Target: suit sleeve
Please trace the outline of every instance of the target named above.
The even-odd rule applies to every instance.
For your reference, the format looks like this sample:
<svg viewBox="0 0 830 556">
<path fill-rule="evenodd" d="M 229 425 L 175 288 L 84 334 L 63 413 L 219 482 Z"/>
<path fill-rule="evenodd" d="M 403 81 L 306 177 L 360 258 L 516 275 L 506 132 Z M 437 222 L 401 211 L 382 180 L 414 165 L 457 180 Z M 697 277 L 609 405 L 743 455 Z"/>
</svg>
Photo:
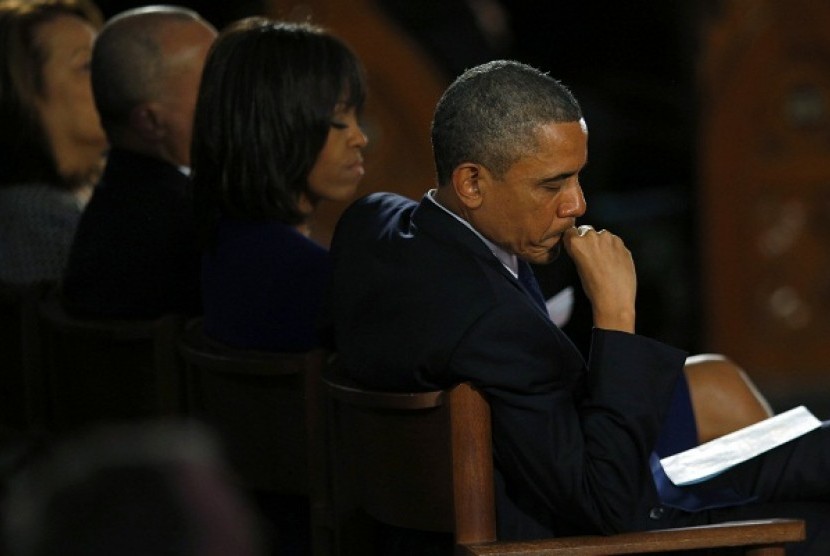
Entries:
<svg viewBox="0 0 830 556">
<path fill-rule="evenodd" d="M 632 509 L 641 506 L 644 499 L 654 500 L 654 488 L 648 462 L 675 384 L 685 360 L 686 353 L 637 335 L 595 329 L 588 370 L 569 340 L 558 330 L 553 331 L 513 304 L 504 303 L 482 315 L 458 343 L 449 366 L 454 378 L 471 381 L 485 392 L 491 405 L 495 464 L 504 477 L 508 491 L 531 493 L 526 514 L 551 516 L 560 532 L 593 532 L 612 533 L 631 529 Z"/>
</svg>

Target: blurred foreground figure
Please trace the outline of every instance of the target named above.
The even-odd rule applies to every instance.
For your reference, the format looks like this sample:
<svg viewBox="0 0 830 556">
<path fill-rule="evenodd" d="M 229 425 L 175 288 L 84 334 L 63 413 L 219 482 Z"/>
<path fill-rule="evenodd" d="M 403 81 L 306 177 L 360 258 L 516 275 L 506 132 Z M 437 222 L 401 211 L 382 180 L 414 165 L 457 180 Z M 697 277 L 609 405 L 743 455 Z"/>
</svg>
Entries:
<svg viewBox="0 0 830 556">
<path fill-rule="evenodd" d="M 117 555 L 122 556 L 163 554 L 173 556 L 255 556 L 263 553 L 254 517 L 232 484 L 212 439 L 203 429 L 188 425 L 145 424 L 97 429 L 63 443 L 11 479 L 3 510 L 4 530 L 8 553 L 14 556 L 79 555 Z"/>
</svg>

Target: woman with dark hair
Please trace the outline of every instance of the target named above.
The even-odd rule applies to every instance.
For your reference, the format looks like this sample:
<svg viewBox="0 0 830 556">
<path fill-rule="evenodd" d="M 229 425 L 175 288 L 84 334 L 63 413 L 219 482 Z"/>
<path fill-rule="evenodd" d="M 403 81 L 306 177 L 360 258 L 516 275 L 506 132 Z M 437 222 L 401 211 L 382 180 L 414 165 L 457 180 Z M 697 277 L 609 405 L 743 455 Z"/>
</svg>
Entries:
<svg viewBox="0 0 830 556">
<path fill-rule="evenodd" d="M 194 123 L 192 164 L 195 207 L 206 248 L 202 273 L 205 333 L 213 338 L 234 347 L 275 351 L 305 351 L 319 345 L 315 321 L 330 272 L 328 251 L 308 238 L 309 220 L 320 200 L 345 200 L 352 197 L 364 173 L 362 151 L 368 140 L 357 122 L 365 97 L 364 71 L 358 59 L 343 42 L 314 25 L 277 22 L 257 17 L 239 21 L 222 32 L 210 51 L 203 74 Z"/>
<path fill-rule="evenodd" d="M 92 43 L 102 19 L 96 7 L 82 0 L 0 1 L 0 281 L 10 284 L 56 281 L 60 278 L 79 217 L 102 165 L 106 142 L 91 93 L 89 66 Z"/>
</svg>

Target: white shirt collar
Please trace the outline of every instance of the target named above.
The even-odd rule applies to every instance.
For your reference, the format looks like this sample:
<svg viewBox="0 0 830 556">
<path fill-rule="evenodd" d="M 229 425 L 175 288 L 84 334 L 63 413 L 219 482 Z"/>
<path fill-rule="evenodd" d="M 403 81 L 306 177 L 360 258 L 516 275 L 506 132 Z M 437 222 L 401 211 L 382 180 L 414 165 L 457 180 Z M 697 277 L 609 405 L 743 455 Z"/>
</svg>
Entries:
<svg viewBox="0 0 830 556">
<path fill-rule="evenodd" d="M 474 228 L 465 220 L 439 203 L 435 197 L 436 189 L 432 189 L 427 192 L 426 197 L 439 208 L 450 215 L 469 229 L 478 237 L 479 237 L 495 256 L 514 277 L 518 277 L 518 263 L 516 255 L 508 252 L 487 239 Z"/>
</svg>

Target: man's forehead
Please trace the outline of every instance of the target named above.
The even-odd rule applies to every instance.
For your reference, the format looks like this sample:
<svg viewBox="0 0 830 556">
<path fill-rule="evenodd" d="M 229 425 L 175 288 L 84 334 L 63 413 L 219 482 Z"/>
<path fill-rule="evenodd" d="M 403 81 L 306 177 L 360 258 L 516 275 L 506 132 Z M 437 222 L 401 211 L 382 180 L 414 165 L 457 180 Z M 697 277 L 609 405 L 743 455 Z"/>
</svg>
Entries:
<svg viewBox="0 0 830 556">
<path fill-rule="evenodd" d="M 535 128 L 532 141 L 528 141 L 511 166 L 519 165 L 525 168 L 536 166 L 550 167 L 554 162 L 562 171 L 577 172 L 583 166 L 587 159 L 587 126 L 583 118 L 577 121 L 565 122 L 549 122 L 545 124 L 541 124 Z"/>
<path fill-rule="evenodd" d="M 550 129 L 555 130 L 565 126 L 569 127 L 574 124 L 578 124 L 583 133 L 587 134 L 588 132 L 587 124 L 584 117 L 583 117 L 578 120 L 570 121 L 551 121 L 538 124 L 534 129 L 538 132 L 544 132 Z"/>
</svg>

